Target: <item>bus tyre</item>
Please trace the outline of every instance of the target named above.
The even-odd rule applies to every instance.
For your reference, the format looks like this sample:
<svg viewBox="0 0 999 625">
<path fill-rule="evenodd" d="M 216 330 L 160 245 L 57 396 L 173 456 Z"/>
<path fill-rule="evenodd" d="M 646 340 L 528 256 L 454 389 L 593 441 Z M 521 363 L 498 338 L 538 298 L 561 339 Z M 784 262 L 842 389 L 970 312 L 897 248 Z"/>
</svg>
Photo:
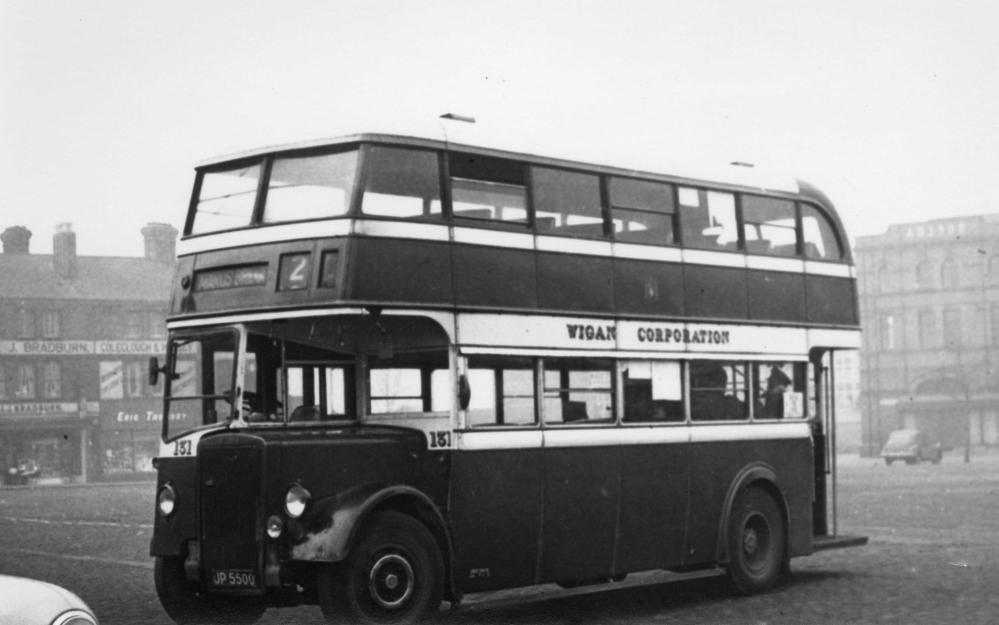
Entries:
<svg viewBox="0 0 999 625">
<path fill-rule="evenodd" d="M 751 487 L 743 491 L 736 497 L 730 516 L 728 538 L 729 560 L 728 572 L 730 581 L 737 592 L 748 595 L 762 592 L 774 585 L 784 565 L 786 556 L 784 519 L 773 497 L 763 489 Z"/>
<path fill-rule="evenodd" d="M 162 606 L 171 619 L 181 625 L 210 624 L 224 623 L 235 625 L 249 625 L 256 622 L 262 615 L 267 607 L 251 598 L 238 598 L 209 594 L 201 592 L 198 584 L 191 582 L 186 578 L 183 559 L 178 557 L 157 557 L 155 561 L 154 576 L 156 591 Z"/>
<path fill-rule="evenodd" d="M 319 576 L 318 585 L 319 602 L 325 617 L 330 623 L 387 624 L 397 625 L 418 623 L 435 611 L 440 604 L 443 590 L 444 564 L 438 545 L 430 531 L 413 517 L 392 510 L 376 514 L 361 532 L 346 559 L 341 564 L 324 567 Z"/>
</svg>

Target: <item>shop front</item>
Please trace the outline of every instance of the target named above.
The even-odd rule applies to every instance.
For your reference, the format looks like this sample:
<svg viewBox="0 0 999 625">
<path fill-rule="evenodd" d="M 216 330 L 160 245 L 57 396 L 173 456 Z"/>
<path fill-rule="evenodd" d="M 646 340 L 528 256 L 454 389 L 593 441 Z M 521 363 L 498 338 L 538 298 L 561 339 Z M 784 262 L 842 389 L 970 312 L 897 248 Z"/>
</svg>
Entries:
<svg viewBox="0 0 999 625">
<path fill-rule="evenodd" d="M 0 467 L 3 471 L 3 485 L 24 485 L 86 482 L 88 477 L 87 456 L 94 427 L 96 413 L 88 409 L 88 404 L 79 405 L 71 402 L 6 402 L 0 404 Z"/>
<path fill-rule="evenodd" d="M 99 452 L 102 479 L 107 481 L 151 478 L 156 474 L 152 462 L 158 452 L 162 422 L 162 399 L 153 397 L 113 400 L 102 400 L 101 407 Z"/>
</svg>

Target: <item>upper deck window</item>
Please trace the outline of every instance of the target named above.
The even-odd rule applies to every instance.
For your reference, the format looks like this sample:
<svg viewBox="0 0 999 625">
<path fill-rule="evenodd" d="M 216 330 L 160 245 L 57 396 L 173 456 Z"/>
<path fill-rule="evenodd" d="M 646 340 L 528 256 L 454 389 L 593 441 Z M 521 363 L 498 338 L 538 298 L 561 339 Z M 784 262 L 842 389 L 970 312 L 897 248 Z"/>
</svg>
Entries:
<svg viewBox="0 0 999 625">
<path fill-rule="evenodd" d="M 797 256 L 797 232 L 795 206 L 793 201 L 767 197 L 748 195 L 742 195 L 744 234 L 747 252 L 782 256 Z"/>
<path fill-rule="evenodd" d="M 344 215 L 348 211 L 356 171 L 357 151 L 343 153 L 292 157 L 276 157 L 272 164 L 262 221 L 268 223 L 323 218 Z"/>
<path fill-rule="evenodd" d="M 844 251 L 835 228 L 826 215 L 813 206 L 802 204 L 802 225 L 805 257 L 811 258 L 837 260 L 843 258 Z"/>
<path fill-rule="evenodd" d="M 458 218 L 496 221 L 526 225 L 528 221 L 523 163 L 470 154 L 452 154 L 449 163 L 453 215 Z"/>
<path fill-rule="evenodd" d="M 362 212 L 367 215 L 413 219 L 442 217 L 438 160 L 437 154 L 429 151 L 373 146 L 366 151 L 366 178 L 362 203 Z"/>
<path fill-rule="evenodd" d="M 190 234 L 200 234 L 250 226 L 252 218 L 262 169 L 259 163 L 241 166 L 205 172 L 202 176 L 197 204 L 191 225 Z"/>
<path fill-rule="evenodd" d="M 616 240 L 641 243 L 675 243 L 675 205 L 672 185 L 653 182 L 612 177 L 609 182 L 611 208 Z"/>
<path fill-rule="evenodd" d="M 735 198 L 733 194 L 684 187 L 678 190 L 681 215 L 682 241 L 685 246 L 706 249 L 720 249 L 733 250 L 737 249 L 739 238 L 735 207 Z"/>
<path fill-rule="evenodd" d="M 531 182 L 536 224 L 538 233 L 586 237 L 605 237 L 604 222 L 601 205 L 599 176 L 540 167 L 534 167 L 532 171 Z"/>
</svg>

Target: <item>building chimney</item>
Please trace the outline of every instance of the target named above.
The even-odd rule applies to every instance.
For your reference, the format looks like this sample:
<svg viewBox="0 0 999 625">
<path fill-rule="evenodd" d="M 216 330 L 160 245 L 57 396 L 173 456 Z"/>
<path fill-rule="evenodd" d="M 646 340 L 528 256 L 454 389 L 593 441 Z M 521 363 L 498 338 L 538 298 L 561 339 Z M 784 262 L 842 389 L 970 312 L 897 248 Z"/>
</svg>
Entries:
<svg viewBox="0 0 999 625">
<path fill-rule="evenodd" d="M 63 279 L 71 279 L 77 277 L 76 236 L 71 223 L 61 223 L 56 226 L 56 231 L 53 237 L 53 264 L 56 274 Z"/>
<path fill-rule="evenodd" d="M 141 230 L 145 244 L 145 258 L 157 262 L 172 264 L 176 261 L 176 242 L 178 230 L 169 224 L 159 223 L 149 223 Z"/>
<path fill-rule="evenodd" d="M 32 233 L 25 226 L 14 226 L 6 229 L 0 236 L 0 241 L 2 241 L 4 254 L 29 254 L 29 244 Z"/>
</svg>

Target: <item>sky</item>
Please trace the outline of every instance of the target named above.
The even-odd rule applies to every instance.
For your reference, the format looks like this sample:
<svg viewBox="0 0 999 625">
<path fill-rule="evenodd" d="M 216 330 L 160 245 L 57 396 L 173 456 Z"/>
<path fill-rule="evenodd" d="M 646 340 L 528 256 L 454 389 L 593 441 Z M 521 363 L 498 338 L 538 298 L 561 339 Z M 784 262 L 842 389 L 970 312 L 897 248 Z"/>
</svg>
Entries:
<svg viewBox="0 0 999 625">
<path fill-rule="evenodd" d="M 833 199 L 851 236 L 880 234 L 889 224 L 999 211 L 999 63 L 999 5 L 988 1 L 782 0 L 681 2 L 624 0 L 606 1 L 304 1 L 279 3 L 254 1 L 0 0 L 0 229 L 23 224 L 33 232 L 31 252 L 49 253 L 56 224 L 72 222 L 80 255 L 142 255 L 141 228 L 151 221 L 182 225 L 196 164 L 210 157 L 266 145 L 335 136 L 400 119 L 431 120 L 448 111 L 473 116 L 482 127 L 531 139 L 544 146 L 586 147 L 610 158 L 635 152 L 662 155 L 664 163 L 751 162 L 759 169 L 791 173 L 818 185 Z"/>
</svg>

